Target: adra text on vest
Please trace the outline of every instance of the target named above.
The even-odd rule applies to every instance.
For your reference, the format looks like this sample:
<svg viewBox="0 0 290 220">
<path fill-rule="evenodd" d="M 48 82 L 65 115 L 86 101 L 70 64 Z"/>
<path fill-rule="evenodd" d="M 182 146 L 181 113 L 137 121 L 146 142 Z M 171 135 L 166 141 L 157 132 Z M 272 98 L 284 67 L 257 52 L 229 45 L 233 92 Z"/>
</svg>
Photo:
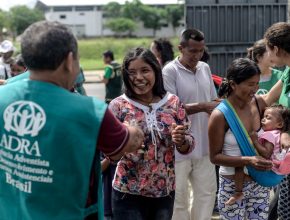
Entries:
<svg viewBox="0 0 290 220">
<path fill-rule="evenodd" d="M 39 145 L 37 141 L 31 143 L 29 140 L 22 138 L 16 137 L 18 136 L 7 135 L 3 134 L 0 143 L 0 147 L 1 147 L 13 152 L 17 152 L 23 154 L 40 157 L 41 156 L 39 148 Z"/>
<path fill-rule="evenodd" d="M 13 179 L 11 175 L 10 174 L 6 172 L 6 183 L 7 183 L 17 188 L 21 191 L 28 193 L 31 193 L 31 188 L 32 184 L 31 181 L 27 181 L 23 183 L 21 181 Z"/>
</svg>

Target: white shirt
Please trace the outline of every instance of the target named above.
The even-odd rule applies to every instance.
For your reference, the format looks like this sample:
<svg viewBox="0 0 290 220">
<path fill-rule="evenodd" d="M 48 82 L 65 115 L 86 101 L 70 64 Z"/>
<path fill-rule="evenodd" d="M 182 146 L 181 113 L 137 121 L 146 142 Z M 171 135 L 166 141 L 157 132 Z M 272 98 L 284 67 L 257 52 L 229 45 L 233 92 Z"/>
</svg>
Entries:
<svg viewBox="0 0 290 220">
<path fill-rule="evenodd" d="M 213 81 L 211 77 L 211 72 L 209 67 L 207 63 L 202 62 L 198 62 L 195 73 L 187 69 L 179 62 L 178 57 L 176 59 L 167 64 L 162 70 L 165 89 L 169 92 L 174 94 L 178 96 L 181 101 L 185 104 L 192 103 L 209 102 L 217 98 L 217 96 Z M 194 158 L 199 159 L 209 154 L 208 126 L 208 122 L 209 116 L 206 112 L 201 112 L 189 116 L 191 123 L 191 128 L 192 134 L 195 139 L 196 145 L 195 149 L 189 154 L 185 155 L 176 152 L 176 161 L 181 160 Z"/>
<path fill-rule="evenodd" d="M 10 78 L 11 76 L 11 71 L 10 64 L 4 63 L 3 59 L 4 58 L 0 57 L 0 79 L 5 79 L 7 74 L 7 78 Z M 5 72 L 6 70 L 6 74 Z"/>
</svg>

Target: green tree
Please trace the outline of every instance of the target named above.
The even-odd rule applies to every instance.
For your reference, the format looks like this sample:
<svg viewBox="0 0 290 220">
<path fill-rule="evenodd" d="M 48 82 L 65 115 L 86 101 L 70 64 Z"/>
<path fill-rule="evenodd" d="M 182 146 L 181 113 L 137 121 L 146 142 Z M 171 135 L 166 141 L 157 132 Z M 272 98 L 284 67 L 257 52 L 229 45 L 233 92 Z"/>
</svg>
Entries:
<svg viewBox="0 0 290 220">
<path fill-rule="evenodd" d="M 136 29 L 136 25 L 134 21 L 130 19 L 126 18 L 115 18 L 110 20 L 104 25 L 107 27 L 117 34 L 122 34 L 127 33 L 128 36 L 131 36 L 133 31 Z"/>
<path fill-rule="evenodd" d="M 118 18 L 122 17 L 122 6 L 117 2 L 112 2 L 108 3 L 108 4 L 104 6 L 104 11 L 105 17 L 112 18 Z"/>
<path fill-rule="evenodd" d="M 44 18 L 44 16 L 42 12 L 36 9 L 31 9 L 26 6 L 15 6 L 10 9 L 9 14 L 10 29 L 11 29 L 15 38 L 15 34 L 18 35 L 22 33 L 29 25 L 37 21 L 43 20 Z"/>
<path fill-rule="evenodd" d="M 165 22 L 166 20 L 166 12 L 164 9 L 160 8 L 153 7 L 151 6 L 143 5 L 141 8 L 140 18 L 146 28 L 152 28 L 153 30 L 153 34 L 154 38 L 156 35 L 156 31 L 160 29 Z"/>
<path fill-rule="evenodd" d="M 143 5 L 141 1 L 139 0 L 134 0 L 130 2 L 128 1 L 126 1 L 124 6 L 123 9 L 123 17 L 125 17 L 134 20 L 139 20 L 140 18 L 140 14 L 142 10 Z"/>
<path fill-rule="evenodd" d="M 3 39 L 3 28 L 7 27 L 7 23 L 8 23 L 7 19 L 8 15 L 7 17 L 7 12 L 0 10 L 0 43 Z"/>
<path fill-rule="evenodd" d="M 173 28 L 175 33 L 176 33 L 176 28 L 180 26 L 180 22 L 181 20 L 184 16 L 184 5 L 167 5 L 165 8 L 167 15 L 167 22 L 171 24 Z"/>
</svg>

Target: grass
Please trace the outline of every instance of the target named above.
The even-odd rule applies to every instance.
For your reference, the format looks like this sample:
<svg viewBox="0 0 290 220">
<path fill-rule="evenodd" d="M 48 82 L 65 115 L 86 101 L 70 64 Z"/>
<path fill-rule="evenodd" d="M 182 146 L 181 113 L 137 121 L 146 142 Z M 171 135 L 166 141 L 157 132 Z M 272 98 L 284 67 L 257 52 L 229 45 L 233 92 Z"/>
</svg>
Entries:
<svg viewBox="0 0 290 220">
<path fill-rule="evenodd" d="M 97 38 L 95 39 L 79 40 L 80 63 L 84 70 L 95 70 L 104 68 L 102 57 L 102 53 L 107 50 L 112 50 L 115 56 L 115 60 L 121 63 L 126 53 L 132 48 L 140 46 L 148 48 L 153 40 L 153 38 Z M 177 45 L 177 39 L 173 38 L 171 41 L 173 45 Z"/>
<path fill-rule="evenodd" d="M 115 56 L 115 60 L 121 63 L 126 53 L 131 49 L 135 47 L 142 47 L 149 48 L 150 45 L 154 38 L 119 38 L 107 37 L 109 38 L 104 38 L 86 39 L 78 40 L 79 51 L 80 57 L 80 63 L 84 70 L 99 70 L 104 68 L 102 57 L 102 53 L 107 50 L 112 50 Z M 177 47 L 176 47 L 178 39 L 174 38 L 170 39 L 172 44 L 174 45 L 175 52 L 177 52 Z M 16 46 L 18 53 L 20 50 L 20 46 L 19 42 L 14 42 L 15 48 Z"/>
</svg>

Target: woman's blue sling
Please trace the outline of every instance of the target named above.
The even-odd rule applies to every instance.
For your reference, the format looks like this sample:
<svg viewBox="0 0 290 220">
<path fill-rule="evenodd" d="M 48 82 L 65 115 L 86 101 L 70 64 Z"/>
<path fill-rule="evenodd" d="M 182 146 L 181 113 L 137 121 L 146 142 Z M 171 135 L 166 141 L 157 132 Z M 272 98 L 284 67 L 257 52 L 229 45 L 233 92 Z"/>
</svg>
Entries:
<svg viewBox="0 0 290 220">
<path fill-rule="evenodd" d="M 258 154 L 243 124 L 240 120 L 239 117 L 235 111 L 235 110 L 228 100 L 224 99 L 217 107 L 217 109 L 221 111 L 223 113 L 226 120 L 237 141 L 243 156 L 257 156 Z M 281 182 L 284 176 L 283 175 L 279 175 L 270 170 L 271 171 L 261 171 L 257 170 L 251 166 L 247 166 L 247 167 L 249 174 L 259 185 L 267 187 L 275 186 Z"/>
</svg>

